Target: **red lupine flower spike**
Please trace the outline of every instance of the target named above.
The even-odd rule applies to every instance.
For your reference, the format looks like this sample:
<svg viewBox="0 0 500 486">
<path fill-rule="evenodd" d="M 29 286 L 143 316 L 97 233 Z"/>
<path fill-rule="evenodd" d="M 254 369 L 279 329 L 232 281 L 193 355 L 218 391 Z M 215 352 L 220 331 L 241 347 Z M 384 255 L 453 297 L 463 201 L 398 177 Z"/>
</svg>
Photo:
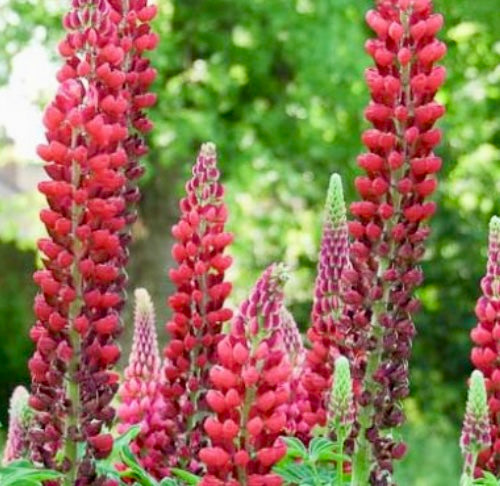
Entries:
<svg viewBox="0 0 500 486">
<path fill-rule="evenodd" d="M 207 143 L 202 146 L 193 170 L 193 176 L 186 186 L 186 197 L 180 201 L 181 219 L 171 230 L 176 241 L 171 252 L 177 267 L 170 269 L 169 276 L 177 291 L 168 300 L 173 314 L 166 327 L 171 339 L 164 349 L 165 363 L 165 382 L 163 394 L 167 408 L 167 431 L 169 438 L 165 447 L 165 457 L 169 457 L 170 465 L 181 465 L 197 471 L 199 465 L 195 459 L 200 448 L 203 434 L 201 419 L 203 411 L 207 409 L 205 394 L 209 386 L 208 373 L 215 362 L 217 346 L 221 338 L 222 327 L 233 315 L 225 303 L 232 289 L 231 284 L 225 280 L 225 273 L 232 263 L 232 258 L 224 253 L 234 237 L 224 229 L 228 213 L 223 200 L 224 189 L 219 180 L 220 175 L 217 166 L 215 144 Z"/>
<path fill-rule="evenodd" d="M 348 232 L 346 220 L 346 211 L 341 180 L 339 175 L 333 174 L 330 181 L 325 208 L 325 215 L 314 295 L 313 308 L 311 316 L 311 326 L 307 333 L 312 348 L 306 352 L 306 358 L 298 386 L 294 389 L 295 397 L 292 406 L 292 416 L 296 416 L 295 433 L 304 439 L 308 437 L 314 426 L 326 424 L 332 377 L 335 359 L 340 355 L 339 349 L 343 340 L 344 333 L 341 320 L 343 309 L 340 285 L 342 272 L 348 263 Z"/>
<path fill-rule="evenodd" d="M 264 273 L 256 284 L 249 297 L 241 306 L 232 323 L 231 332 L 217 346 L 218 364 L 211 369 L 210 378 L 213 387 L 207 395 L 207 402 L 214 413 L 205 420 L 204 428 L 211 441 L 211 446 L 201 449 L 200 457 L 209 471 L 202 484 L 281 484 L 281 479 L 271 472 L 273 465 L 285 454 L 285 447 L 278 438 L 286 428 L 288 404 L 290 397 L 291 364 L 282 343 L 283 337 L 283 286 L 288 276 L 282 265 L 272 265 Z"/>
<path fill-rule="evenodd" d="M 482 296 L 478 299 L 475 310 L 478 321 L 476 326 L 471 332 L 471 338 L 474 344 L 471 354 L 471 360 L 476 369 L 483 373 L 486 385 L 491 424 L 491 447 L 480 454 L 478 464 L 481 469 L 496 474 L 500 471 L 500 462 L 496 452 L 500 447 L 499 419 L 500 403 L 500 394 L 497 390 L 500 383 L 500 367 L 497 363 L 498 350 L 497 352 L 496 342 L 500 337 L 500 309 L 498 305 L 500 293 L 500 218 L 494 216 L 491 220 L 489 230 L 489 247 L 486 273 L 481 282 Z"/>
<path fill-rule="evenodd" d="M 49 467 L 63 469 L 71 480 L 88 483 L 96 480 L 93 459 L 108 454 L 110 436 L 101 433 L 103 426 L 111 424 L 115 413 L 111 403 L 117 389 L 116 376 L 110 371 L 121 355 L 116 340 L 122 328 L 119 313 L 123 307 L 126 278 L 123 268 L 128 258 L 129 224 L 132 220 L 128 206 L 137 196 L 128 183 L 133 177 L 127 167 L 133 163 L 133 157 L 144 151 L 130 123 L 139 116 L 130 93 L 132 80 L 144 74 L 144 62 L 136 55 L 143 50 L 140 46 L 131 47 L 126 39 L 137 28 L 138 16 L 129 14 L 125 23 L 111 3 L 103 0 L 74 0 L 63 22 L 67 35 L 58 47 L 66 62 L 56 75 L 60 84 L 56 97 L 46 109 L 43 121 L 47 131 L 47 143 L 38 147 L 38 154 L 46 162 L 45 169 L 50 179 L 41 183 L 38 188 L 47 198 L 49 207 L 40 213 L 50 237 L 39 240 L 38 246 L 44 257 L 45 269 L 35 273 L 34 278 L 41 290 L 35 301 L 36 323 L 31 334 L 37 349 L 29 364 L 33 383 L 30 403 L 36 411 L 37 426 L 32 431 L 33 459 Z M 146 8 L 146 1 L 128 2 L 131 9 Z M 79 441 L 89 445 L 83 457 L 77 455 Z M 149 35 L 149 26 L 141 25 L 139 30 Z M 128 147 L 134 146 L 139 150 L 133 155 Z"/>
<path fill-rule="evenodd" d="M 9 425 L 6 444 L 4 449 L 2 462 L 5 467 L 11 462 L 21 459 L 27 459 L 29 455 L 29 430 L 31 426 L 33 417 L 33 412 L 28 405 L 29 393 L 23 386 L 17 386 L 13 392 L 10 400 L 9 415 Z"/>
<path fill-rule="evenodd" d="M 354 241 L 351 246 L 352 267 L 344 275 L 345 288 L 344 299 L 347 304 L 351 330 L 346 339 L 351 348 L 347 354 L 353 365 L 354 382 L 365 379 L 365 386 L 359 402 L 364 407 L 362 422 L 370 424 L 369 438 L 380 466 L 373 471 L 372 480 L 375 484 L 392 475 L 392 458 L 400 455 L 396 445 L 378 431 L 399 426 L 405 420 L 399 401 L 408 395 L 408 361 L 415 332 L 412 316 L 419 306 L 412 292 L 421 283 L 423 276 L 418 264 L 424 252 L 424 243 L 430 232 L 426 224 L 435 211 L 435 203 L 427 199 L 437 187 L 435 176 L 442 162 L 432 151 L 442 138 L 434 123 L 444 114 L 444 108 L 433 100 L 445 77 L 445 69 L 436 65 L 446 52 L 446 47 L 434 37 L 443 24 L 442 16 L 433 13 L 432 0 L 379 0 L 365 18 L 377 37 L 367 42 L 366 49 L 376 66 L 367 70 L 366 77 L 372 100 L 364 115 L 374 127 L 364 132 L 362 139 L 369 152 L 358 157 L 358 163 L 366 174 L 355 181 L 361 201 L 351 204 L 351 211 L 355 218 L 349 227 Z"/>
</svg>

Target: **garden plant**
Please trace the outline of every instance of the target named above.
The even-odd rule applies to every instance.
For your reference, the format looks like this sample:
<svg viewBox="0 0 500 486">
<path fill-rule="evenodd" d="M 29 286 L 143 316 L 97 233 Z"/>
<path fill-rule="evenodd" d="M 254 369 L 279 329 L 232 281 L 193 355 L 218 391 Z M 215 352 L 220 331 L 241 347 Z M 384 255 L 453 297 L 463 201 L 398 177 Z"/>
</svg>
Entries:
<svg viewBox="0 0 500 486">
<path fill-rule="evenodd" d="M 374 62 L 364 75 L 371 99 L 364 113 L 371 126 L 363 132 L 364 151 L 356 161 L 362 173 L 354 182 L 359 199 L 346 206 L 341 174 L 333 174 L 327 191 L 316 280 L 310 286 L 313 304 L 305 336 L 285 303 L 286 284 L 294 271 L 278 261 L 268 266 L 236 310 L 227 303 L 233 289 L 227 273 L 233 263 L 229 248 L 237 237 L 225 227 L 230 214 L 215 144 L 207 141 L 199 150 L 179 206 L 179 220 L 172 228 L 171 265 L 166 275 L 175 291 L 165 297 L 171 314 L 163 329 L 169 340 L 161 352 L 158 346 L 154 305 L 146 289 L 129 290 L 126 268 L 140 194 L 137 180 L 144 174 L 141 158 L 148 153 L 147 134 L 154 128 L 146 112 L 157 101 L 152 86 L 157 73 L 148 55 L 161 42 L 151 25 L 158 8 L 146 0 L 72 0 L 62 22 L 67 33 L 57 48 L 63 61 L 57 74 L 58 91 L 43 113 L 46 140 L 37 150 L 48 178 L 38 185 L 47 202 L 40 215 L 48 233 L 38 241 L 42 266 L 33 276 L 39 290 L 33 305 L 35 320 L 30 333 L 35 349 L 29 363 L 31 391 L 18 386 L 11 399 L 9 430 L 0 473 L 0 485 L 86 486 L 151 485 L 249 486 L 394 485 L 395 462 L 403 460 L 407 449 L 401 429 L 405 421 L 404 400 L 410 395 L 409 362 L 418 327 L 414 320 L 420 305 L 415 293 L 424 278 L 421 266 L 437 205 L 432 199 L 442 161 L 434 151 L 443 136 L 436 124 L 446 110 L 435 98 L 447 75 L 440 63 L 447 49 L 437 36 L 445 21 L 429 0 L 376 0 L 365 20 L 375 36 L 364 46 Z M 446 484 L 498 485 L 500 474 L 500 364 L 498 358 L 500 334 L 500 218 L 491 220 L 487 267 L 476 308 L 477 324 L 471 331 L 473 367 L 460 445 L 463 457 L 463 473 Z M 131 292 L 135 297 L 132 350 L 123 373 L 118 369 L 124 305 Z"/>
</svg>

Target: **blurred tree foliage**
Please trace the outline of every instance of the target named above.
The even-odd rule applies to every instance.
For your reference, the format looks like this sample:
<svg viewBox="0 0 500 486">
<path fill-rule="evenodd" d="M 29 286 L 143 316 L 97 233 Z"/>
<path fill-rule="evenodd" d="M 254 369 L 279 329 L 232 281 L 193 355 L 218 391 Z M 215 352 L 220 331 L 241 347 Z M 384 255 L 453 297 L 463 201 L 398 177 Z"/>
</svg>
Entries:
<svg viewBox="0 0 500 486">
<path fill-rule="evenodd" d="M 362 46 L 369 33 L 362 18 L 372 1 L 368 0 L 159 0 L 160 14 L 155 24 L 163 39 L 153 61 L 160 74 L 155 88 L 160 100 L 152 114 L 157 127 L 151 136 L 152 150 L 147 160 L 149 170 L 143 184 L 144 195 L 131 266 L 132 283 L 148 286 L 156 297 L 161 318 L 166 316 L 164 297 L 168 289 L 166 272 L 169 256 L 169 225 L 178 214 L 175 204 L 199 144 L 209 139 L 217 143 L 231 211 L 231 228 L 237 236 L 233 251 L 237 263 L 232 273 L 236 282 L 235 303 L 242 297 L 258 273 L 271 261 L 284 259 L 295 271 L 288 287 L 289 304 L 304 328 L 307 324 L 321 226 L 323 198 L 331 171 L 342 173 L 348 199 L 353 200 L 353 180 L 358 171 L 354 158 L 361 151 L 360 134 L 364 127 L 363 108 L 369 100 L 362 73 L 369 63 Z M 426 413 L 446 414 L 455 419 L 461 414 L 465 380 L 468 373 L 469 334 L 480 277 L 484 269 L 488 218 L 500 208 L 497 195 L 500 188 L 500 50 L 498 0 L 475 0 L 473 4 L 451 0 L 436 0 L 436 8 L 446 16 L 447 26 L 443 35 L 450 49 L 446 61 L 450 79 L 440 96 L 449 111 L 442 125 L 447 135 L 440 150 L 445 162 L 439 194 L 440 209 L 433 222 L 433 235 L 425 263 L 426 282 L 420 293 L 424 309 L 417 318 L 418 333 L 413 362 L 413 392 L 419 408 Z M 0 0 L 0 17 L 5 26 L 0 37 L 0 58 L 9 58 L 29 41 L 38 27 L 46 30 L 41 37 L 51 49 L 59 33 L 54 23 L 55 9 L 46 13 L 44 0 Z M 3 302 L 11 297 L 2 289 L 0 293 L 0 335 L 9 343 Z M 17 299 L 20 316 L 29 316 L 30 301 Z M 31 280 L 27 271 L 16 278 L 21 287 Z M 3 270 L 10 275 L 18 270 L 6 259 Z"/>
</svg>

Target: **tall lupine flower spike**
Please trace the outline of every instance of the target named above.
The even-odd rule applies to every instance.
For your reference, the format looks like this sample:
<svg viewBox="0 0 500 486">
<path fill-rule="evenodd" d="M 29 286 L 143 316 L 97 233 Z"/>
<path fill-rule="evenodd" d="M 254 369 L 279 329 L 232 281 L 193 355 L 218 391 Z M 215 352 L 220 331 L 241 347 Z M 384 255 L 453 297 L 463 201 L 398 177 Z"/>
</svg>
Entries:
<svg viewBox="0 0 500 486">
<path fill-rule="evenodd" d="M 480 454 L 478 464 L 482 469 L 490 471 L 497 476 L 500 472 L 500 457 L 498 453 L 500 449 L 500 421 L 499 417 L 500 407 L 500 367 L 498 363 L 498 355 L 497 342 L 500 338 L 500 218 L 494 216 L 491 220 L 489 230 L 489 247 L 487 269 L 486 273 L 481 282 L 482 295 L 478 300 L 475 310 L 478 321 L 477 325 L 471 332 L 471 337 L 474 344 L 471 355 L 472 364 L 485 375 L 488 394 L 488 402 L 492 426 L 491 431 L 492 447 L 486 451 Z"/>
<path fill-rule="evenodd" d="M 480 371 L 474 370 L 471 376 L 465 415 L 460 443 L 461 448 L 464 459 L 464 466 L 463 473 L 460 484 L 462 486 L 472 486 L 475 475 L 476 462 L 479 453 L 488 448 L 491 444 L 489 411 L 484 376 Z"/>
<path fill-rule="evenodd" d="M 211 441 L 211 446 L 201 449 L 200 458 L 207 465 L 208 473 L 201 484 L 207 486 L 228 486 L 265 484 L 270 486 L 281 485 L 281 479 L 271 472 L 272 467 L 285 454 L 285 447 L 278 438 L 286 426 L 288 402 L 290 396 L 289 381 L 291 374 L 291 367 L 287 353 L 283 346 L 283 287 L 287 279 L 287 273 L 282 265 L 272 265 L 264 273 L 254 287 L 248 299 L 243 302 L 232 323 L 231 332 L 217 346 L 218 365 L 211 368 L 210 377 L 213 387 L 207 395 L 207 402 L 215 414 L 205 419 L 204 428 Z"/>
<path fill-rule="evenodd" d="M 343 333 L 341 321 L 343 310 L 340 288 L 341 275 L 348 262 L 349 247 L 345 205 L 341 179 L 338 174 L 333 174 L 331 178 L 326 201 L 324 226 L 320 252 L 311 319 L 312 324 L 307 334 L 312 346 L 306 354 L 306 359 L 299 387 L 295 392 L 297 396 L 292 407 L 298 409 L 295 414 L 298 418 L 295 431 L 305 439 L 315 425 L 326 425 L 328 404 L 335 359 L 339 356 L 343 340 Z"/>
<path fill-rule="evenodd" d="M 128 365 L 124 373 L 124 380 L 118 392 L 121 402 L 117 412 L 119 421 L 118 426 L 118 433 L 124 433 L 133 425 L 140 424 L 141 429 L 139 434 L 131 444 L 131 449 L 139 459 L 143 467 L 149 472 L 158 477 L 165 476 L 166 472 L 161 470 L 162 456 L 162 451 L 166 438 L 162 420 L 164 409 L 163 399 L 161 393 L 162 372 L 160 356 L 158 346 L 153 304 L 149 295 L 145 289 L 137 289 L 135 293 L 136 305 L 135 310 L 133 343 Z"/>
<path fill-rule="evenodd" d="M 140 63 L 127 63 L 130 48 L 107 1 L 102 0 L 73 0 L 71 11 L 63 18 L 67 34 L 59 46 L 59 53 L 67 60 L 57 75 L 60 85 L 55 98 L 46 109 L 44 119 L 47 143 L 38 147 L 38 154 L 46 162 L 45 169 L 51 180 L 42 182 L 38 188 L 47 198 L 49 207 L 40 213 L 49 235 L 37 243 L 44 256 L 44 270 L 36 273 L 34 279 L 41 289 L 34 306 L 37 320 L 31 334 L 37 348 L 30 364 L 32 379 L 31 405 L 36 411 L 37 426 L 32 431 L 33 459 L 51 468 L 59 468 L 66 472 L 65 484 L 90 484 L 96 479 L 92 459 L 104 457 L 112 450 L 112 436 L 103 431 L 103 425 L 110 425 L 115 414 L 110 404 L 118 387 L 116 375 L 110 371 L 119 358 L 120 350 L 115 341 L 122 328 L 119 313 L 122 308 L 126 278 L 123 267 L 127 260 L 128 225 L 132 220 L 126 204 L 133 198 L 128 186 L 130 154 L 126 146 L 131 136 L 129 119 L 136 99 L 129 92 L 131 80 L 141 77 Z M 79 442 L 86 442 L 83 455 L 77 456 Z"/>
<path fill-rule="evenodd" d="M 328 424 L 335 436 L 339 449 L 338 453 L 339 457 L 337 468 L 338 475 L 335 485 L 344 486 L 344 449 L 345 443 L 351 432 L 355 419 L 355 415 L 353 389 L 349 362 L 346 357 L 341 356 L 336 359 L 333 383 L 333 387 L 331 393 L 328 412 L 329 418 Z"/>
<path fill-rule="evenodd" d="M 220 175 L 217 166 L 215 144 L 207 143 L 202 146 L 193 170 L 193 176 L 186 186 L 187 196 L 180 201 L 181 217 L 179 223 L 174 226 L 172 232 L 176 241 L 171 252 L 177 266 L 170 270 L 170 278 L 177 291 L 167 300 L 173 312 L 171 320 L 165 326 L 171 338 L 164 350 L 165 362 L 165 385 L 163 390 L 166 406 L 166 430 L 171 439 L 164 452 L 172 464 L 186 466 L 195 471 L 200 467 L 193 458 L 197 457 L 203 435 L 201 419 L 207 409 L 206 393 L 209 386 L 208 372 L 217 360 L 216 350 L 221 337 L 222 327 L 232 316 L 232 312 L 224 305 L 232 289 L 231 284 L 225 280 L 225 273 L 232 263 L 231 257 L 223 253 L 234 238 L 224 229 L 228 214 L 223 198 L 224 189 L 219 180 Z"/>
<path fill-rule="evenodd" d="M 28 406 L 29 393 L 22 385 L 15 388 L 10 400 L 9 415 L 9 426 L 7 439 L 3 454 L 3 464 L 4 466 L 15 460 L 27 458 L 29 454 L 29 439 L 28 435 L 31 425 L 33 417 L 33 410 Z"/>
<path fill-rule="evenodd" d="M 433 125 L 444 114 L 444 108 L 433 100 L 445 77 L 445 68 L 435 65 L 446 53 L 446 46 L 435 37 L 443 24 L 443 16 L 433 13 L 432 0 L 377 0 L 376 9 L 367 13 L 366 20 L 378 37 L 366 42 L 366 49 L 377 65 L 367 70 L 365 77 L 373 99 L 364 114 L 374 127 L 364 132 L 362 139 L 369 151 L 358 157 L 358 164 L 367 174 L 356 179 L 355 185 L 362 200 L 351 205 L 351 211 L 355 218 L 348 226 L 354 240 L 350 248 L 352 266 L 342 274 L 345 286 L 344 299 L 349 308 L 347 314 L 351 322 L 346 342 L 350 349 L 348 355 L 355 365 L 352 371 L 355 382 L 365 380 L 364 389 L 357 400 L 364 409 L 360 415 L 360 444 L 358 458 L 363 459 L 368 451 L 367 437 L 373 446 L 373 452 L 378 463 L 372 475 L 372 483 L 381 485 L 392 484 L 392 460 L 401 456 L 405 449 L 403 444 L 396 445 L 383 432 L 402 424 L 404 417 L 399 401 L 408 395 L 408 361 L 415 332 L 412 317 L 419 305 L 412 293 L 424 277 L 418 265 L 424 253 L 424 243 L 429 233 L 427 222 L 435 210 L 435 203 L 427 200 L 437 187 L 435 175 L 441 167 L 441 159 L 434 155 L 433 149 L 440 141 L 442 132 Z M 359 482 L 366 482 L 367 469 L 361 466 Z"/>
</svg>

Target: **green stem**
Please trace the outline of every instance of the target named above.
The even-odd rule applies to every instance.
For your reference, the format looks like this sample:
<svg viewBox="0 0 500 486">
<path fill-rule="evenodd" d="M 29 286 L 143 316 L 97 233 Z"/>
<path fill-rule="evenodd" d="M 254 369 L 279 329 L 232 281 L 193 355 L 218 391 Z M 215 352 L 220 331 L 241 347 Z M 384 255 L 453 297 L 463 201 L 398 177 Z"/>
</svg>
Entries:
<svg viewBox="0 0 500 486">
<path fill-rule="evenodd" d="M 256 390 L 254 386 L 250 387 L 247 387 L 245 393 L 245 397 L 241 417 L 241 430 L 244 432 L 241 439 L 243 448 L 249 446 L 247 424 L 252 403 L 255 401 L 256 394 Z M 247 485 L 247 477 L 246 468 L 243 466 L 238 466 L 238 477 L 240 485 L 245 486 Z"/>
<path fill-rule="evenodd" d="M 359 434 L 356 443 L 356 449 L 353 456 L 352 471 L 352 478 L 351 482 L 352 486 L 363 486 L 368 485 L 370 470 L 371 447 L 366 437 L 366 430 L 367 428 L 366 423 L 370 421 L 371 417 L 371 409 L 363 408 L 359 419 L 361 426 Z"/>
<path fill-rule="evenodd" d="M 460 481 L 460 486 L 472 486 L 474 482 L 474 473 L 477 461 L 478 456 L 480 451 L 479 450 L 475 450 L 466 454 L 464 462 L 463 471 Z"/>
<path fill-rule="evenodd" d="M 74 330 L 74 322 L 80 313 L 83 301 L 82 292 L 82 276 L 78 267 L 82 249 L 76 233 L 80 221 L 82 209 L 73 201 L 71 212 L 72 227 L 73 253 L 74 260 L 71 269 L 71 275 L 72 283 L 76 292 L 76 298 L 70 305 L 68 313 L 69 343 L 73 351 L 66 378 L 67 382 L 66 394 L 69 405 L 67 413 L 66 427 L 64 437 L 64 458 L 69 460 L 70 468 L 64 480 L 64 486 L 71 486 L 75 484 L 78 474 L 77 440 L 75 436 L 78 432 L 80 409 L 80 388 L 76 375 L 78 371 L 81 351 L 81 343 L 79 334 Z M 81 172 L 77 160 L 72 161 L 72 186 L 76 188 L 80 185 Z M 78 134 L 73 131 L 71 147 L 76 147 Z"/>
<path fill-rule="evenodd" d="M 339 432 L 338 434 L 339 450 L 339 454 L 340 458 L 337 465 L 337 469 L 338 469 L 336 477 L 336 482 L 337 486 L 344 486 L 344 462 L 343 458 L 345 438 L 343 432 Z"/>
</svg>

